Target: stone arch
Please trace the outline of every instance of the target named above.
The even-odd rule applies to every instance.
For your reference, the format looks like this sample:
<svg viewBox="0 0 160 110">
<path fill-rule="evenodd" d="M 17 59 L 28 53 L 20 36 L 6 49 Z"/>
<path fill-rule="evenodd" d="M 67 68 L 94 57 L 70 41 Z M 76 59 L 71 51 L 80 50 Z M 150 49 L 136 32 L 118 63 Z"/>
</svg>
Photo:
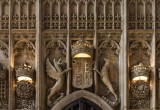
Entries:
<svg viewBox="0 0 160 110">
<path fill-rule="evenodd" d="M 77 91 L 68 95 L 59 101 L 55 106 L 50 109 L 53 110 L 61 110 L 65 108 L 66 106 L 75 101 L 78 99 L 83 98 L 87 99 L 94 103 L 100 107 L 104 110 L 114 110 L 110 105 L 106 103 L 103 99 L 96 95 L 90 92 L 83 90 L 79 90 L 81 91 Z"/>
</svg>

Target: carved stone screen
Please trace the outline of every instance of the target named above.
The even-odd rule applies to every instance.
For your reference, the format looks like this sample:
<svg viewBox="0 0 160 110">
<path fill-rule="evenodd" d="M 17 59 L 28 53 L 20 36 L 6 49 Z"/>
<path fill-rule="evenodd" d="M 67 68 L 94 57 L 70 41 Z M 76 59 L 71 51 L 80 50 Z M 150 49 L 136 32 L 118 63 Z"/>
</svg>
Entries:
<svg viewBox="0 0 160 110">
<path fill-rule="evenodd" d="M 37 110 L 62 110 L 76 101 L 84 98 L 93 104 L 99 107 L 103 110 L 147 110 L 156 110 L 160 109 L 160 23 L 160 0 L 0 0 L 0 109 L 5 110 L 16 110 L 20 109 Z"/>
</svg>

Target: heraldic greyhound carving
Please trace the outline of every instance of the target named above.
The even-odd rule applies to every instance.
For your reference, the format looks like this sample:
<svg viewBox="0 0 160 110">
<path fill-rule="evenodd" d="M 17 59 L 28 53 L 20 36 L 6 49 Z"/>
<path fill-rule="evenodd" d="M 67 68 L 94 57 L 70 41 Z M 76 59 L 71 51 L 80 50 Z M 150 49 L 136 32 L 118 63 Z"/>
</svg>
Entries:
<svg viewBox="0 0 160 110">
<path fill-rule="evenodd" d="M 100 73 L 100 71 L 98 71 L 95 67 L 94 69 L 100 76 L 102 81 L 108 88 L 111 93 L 115 96 L 115 101 L 111 104 L 114 105 L 118 104 L 118 99 L 117 95 L 114 90 L 109 78 L 109 70 L 108 72 L 110 64 L 110 60 L 105 58 L 104 57 L 105 63 L 102 68 Z"/>
<path fill-rule="evenodd" d="M 53 96 L 61 90 L 63 86 L 65 78 L 65 74 L 63 73 L 66 73 L 72 69 L 70 68 L 69 68 L 63 71 L 61 66 L 62 64 L 62 63 L 61 59 L 57 61 L 54 59 L 53 62 L 54 65 L 51 64 L 49 60 L 50 59 L 47 59 L 46 64 L 46 70 L 49 77 L 56 80 L 56 81 L 55 85 L 48 90 L 49 96 L 48 94 L 47 101 L 48 106 L 52 106 L 53 105 L 62 98 L 64 97 L 64 93 L 61 93 L 60 97 L 58 98 L 53 102 L 51 101 L 51 97 Z"/>
</svg>

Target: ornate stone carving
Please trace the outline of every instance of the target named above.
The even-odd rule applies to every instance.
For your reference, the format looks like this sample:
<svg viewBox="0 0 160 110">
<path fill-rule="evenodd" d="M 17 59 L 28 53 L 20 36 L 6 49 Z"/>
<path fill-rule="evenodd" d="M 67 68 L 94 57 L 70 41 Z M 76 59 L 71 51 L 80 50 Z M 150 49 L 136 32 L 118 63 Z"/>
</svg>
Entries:
<svg viewBox="0 0 160 110">
<path fill-rule="evenodd" d="M 25 61 L 25 62 L 20 65 L 16 67 L 15 72 L 16 70 L 16 77 L 18 80 L 19 77 L 23 77 L 23 76 L 33 79 L 34 77 L 34 68 L 31 66 Z"/>
<path fill-rule="evenodd" d="M 0 49 L 7 58 L 8 56 L 8 48 L 7 44 L 0 40 Z"/>
<path fill-rule="evenodd" d="M 16 108 L 19 109 L 33 109 L 31 110 L 36 109 L 37 109 L 35 106 L 35 100 L 29 100 L 17 99 L 16 102 Z"/>
<path fill-rule="evenodd" d="M 105 85 L 106 86 L 107 86 L 109 90 L 115 97 L 115 101 L 113 102 L 111 102 L 110 100 L 106 100 L 108 99 L 104 96 L 101 97 L 108 102 L 113 106 L 115 106 L 119 103 L 117 94 L 115 92 L 111 83 L 110 79 L 109 78 L 109 74 L 108 70 L 110 65 L 110 60 L 105 58 L 104 57 L 105 63 L 102 68 L 100 73 L 100 71 L 98 71 L 95 67 L 94 69 L 100 76 L 102 81 Z"/>
<path fill-rule="evenodd" d="M 95 24 L 94 20 L 96 19 L 94 9 L 95 11 L 95 0 L 88 0 L 84 1 L 78 0 L 72 0 L 71 2 L 65 1 L 61 0 L 63 1 L 43 1 L 43 8 L 45 11 L 44 16 L 44 20 L 43 25 L 44 29 L 66 29 L 69 27 L 72 29 L 94 29 L 96 24 Z M 98 20 L 97 25 L 98 29 L 121 29 L 121 6 L 121 0 L 111 0 L 107 1 L 103 1 L 103 4 L 106 5 L 102 7 L 104 8 L 99 8 L 100 15 L 98 12 Z M 69 16 L 66 9 L 69 8 L 71 8 L 67 6 L 71 6 L 72 9 L 72 7 L 74 8 L 70 11 L 70 15 Z M 107 10 L 113 10 L 114 12 L 114 13 L 107 11 L 106 10 L 107 14 L 108 15 L 104 16 L 106 13 L 104 12 L 105 8 L 106 6 L 107 8 Z M 61 12 L 57 12 L 54 10 L 58 10 L 61 7 L 63 7 Z M 52 3 L 54 8 L 55 7 L 56 8 L 52 9 Z M 85 6 L 89 7 L 86 10 Z M 79 7 L 78 11 L 77 8 L 77 7 Z M 111 8 L 114 7 L 116 8 Z M 72 19 L 67 19 L 70 18 Z M 68 4 L 69 3 L 71 4 Z"/>
<path fill-rule="evenodd" d="M 119 53 L 120 48 L 118 44 L 116 44 L 118 43 L 113 40 L 106 40 L 102 42 L 99 46 L 99 55 L 102 55 L 104 51 L 105 50 L 109 47 L 110 47 L 112 51 L 113 51 L 115 55 L 118 55 Z"/>
<path fill-rule="evenodd" d="M 73 68 L 72 75 L 72 85 L 76 88 L 77 88 L 83 89 L 91 87 L 93 83 L 93 79 L 92 68 L 93 63 L 91 58 L 73 58 L 72 61 L 72 70 Z"/>
<path fill-rule="evenodd" d="M 16 92 L 17 96 L 24 100 L 26 100 L 32 97 L 33 97 L 34 93 L 34 85 L 27 81 L 22 81 L 18 82 L 18 83 L 16 87 Z"/>
<path fill-rule="evenodd" d="M 144 98 L 148 97 L 150 88 L 149 87 L 149 83 L 148 82 L 140 81 L 135 82 L 137 83 L 133 82 L 130 83 L 132 83 L 131 86 L 131 92 L 133 97 L 140 99 L 144 99 Z"/>
<path fill-rule="evenodd" d="M 35 1 L 37 0 L 27 0 L 23 1 L 15 0 L 13 1 L 12 2 L 13 9 L 16 11 L 13 11 L 12 16 L 12 22 L 11 22 L 13 30 L 14 29 L 35 29 L 36 27 L 36 12 L 35 14 L 36 10 L 35 11 L 36 7 L 35 3 L 36 3 Z M 28 10 L 28 15 L 27 13 Z"/>
<path fill-rule="evenodd" d="M 142 109 L 146 109 L 150 108 L 150 102 L 149 98 L 145 98 L 147 99 L 138 99 L 140 100 L 134 99 L 130 100 L 132 110 L 133 109 L 138 109 L 136 108 L 140 109 L 138 108 Z"/>
<path fill-rule="evenodd" d="M 66 47 L 64 43 L 61 41 L 59 40 L 55 41 L 53 40 L 49 42 L 46 47 L 46 55 L 48 55 L 52 53 L 54 49 L 55 51 L 56 47 L 59 51 L 60 50 L 59 52 L 64 56 L 66 55 Z"/>
<path fill-rule="evenodd" d="M 1 64 L 0 65 L 0 80 L 6 80 L 7 78 L 7 71 L 6 67 Z"/>
<path fill-rule="evenodd" d="M 62 70 L 62 66 L 61 68 L 62 63 L 60 59 L 59 61 L 54 60 L 53 63 L 54 65 L 51 64 L 48 58 L 46 61 L 46 71 L 49 77 L 56 80 L 56 81 L 55 85 L 48 90 L 48 94 L 49 93 L 47 97 L 47 102 L 48 106 L 52 106 L 57 103 L 60 99 L 64 97 L 64 93 L 61 93 L 59 97 L 53 101 L 51 101 L 51 97 L 53 96 L 61 90 L 64 84 L 64 79 L 65 81 L 64 77 L 65 79 L 65 74 L 63 73 L 66 73 L 72 69 L 69 68 L 65 70 Z"/>
<path fill-rule="evenodd" d="M 84 89 L 87 88 L 91 87 L 93 83 L 93 77 L 92 70 L 93 60 L 92 62 L 93 54 L 93 44 L 92 46 L 91 42 L 84 40 L 84 38 L 79 38 L 81 39 L 75 42 L 71 45 L 72 51 L 72 69 L 73 67 L 72 76 L 72 85 L 76 88 Z"/>
<path fill-rule="evenodd" d="M 7 68 L 1 64 L 0 65 L 0 91 L 1 89 L 0 96 L 0 109 L 8 109 L 8 97 L 7 82 L 7 75 L 8 77 L 7 72 Z"/>
<path fill-rule="evenodd" d="M 28 63 L 24 62 L 26 63 L 23 63 L 15 68 L 16 74 L 17 83 L 16 88 L 16 102 L 17 106 L 15 106 L 19 109 L 21 109 L 28 108 L 26 109 L 33 108 L 34 108 L 34 102 L 35 104 L 34 98 L 35 90 L 33 77 L 34 75 L 34 71 L 33 67 L 31 67 Z"/>
<path fill-rule="evenodd" d="M 143 63 L 139 63 L 139 65 L 133 66 L 131 72 L 131 79 L 133 79 L 137 77 L 142 76 L 146 77 L 148 80 L 150 75 L 150 71 L 151 71 L 149 66 L 144 65 Z"/>
<path fill-rule="evenodd" d="M 143 41 L 136 41 L 132 43 L 130 47 L 130 55 L 133 55 L 135 50 L 140 49 L 138 48 L 142 48 L 142 51 L 144 51 L 145 55 L 150 56 L 151 50 L 151 48 L 149 44 L 147 43 L 149 42 Z"/>
<path fill-rule="evenodd" d="M 47 31 L 43 33 L 43 37 L 45 40 L 58 39 L 60 40 L 61 38 L 61 40 L 64 39 L 62 40 L 66 39 L 67 35 L 67 33 L 61 33 L 60 31 L 55 33 L 51 33 L 51 31 Z"/>
<path fill-rule="evenodd" d="M 130 33 L 129 36 L 130 36 L 129 39 L 130 40 L 129 43 L 130 61 L 130 65 L 133 66 L 138 64 L 136 63 L 144 63 L 134 67 L 131 71 L 132 72 L 131 77 L 132 78 L 130 84 L 130 92 L 131 90 L 130 97 L 130 108 L 133 109 L 138 109 L 149 108 L 150 104 L 149 90 L 149 82 L 145 82 L 145 80 L 145 79 L 149 78 L 150 67 L 149 69 L 148 66 L 143 66 L 145 65 L 149 65 L 150 63 L 151 48 L 150 44 L 152 36 L 152 32 L 147 32 L 149 33 L 143 32 L 139 33 L 139 32 L 135 33 Z M 144 76 L 148 78 L 143 78 L 144 82 L 138 81 L 136 80 L 135 82 L 135 79 L 140 78 L 139 80 L 141 80 L 141 75 L 142 77 Z M 144 104 L 145 106 L 141 105 Z"/>
<path fill-rule="evenodd" d="M 23 53 L 23 56 L 26 58 L 24 59 L 30 58 L 34 58 L 35 54 L 35 47 L 32 42 L 31 42 L 27 40 L 21 40 L 17 42 L 14 47 L 14 54 L 15 56 L 19 55 Z"/>
<path fill-rule="evenodd" d="M 73 58 L 76 54 L 81 53 L 85 53 L 91 55 L 92 58 L 93 54 L 93 45 L 88 41 L 84 40 L 84 38 L 82 38 L 76 42 L 71 46 L 72 50 L 72 56 Z"/>
</svg>

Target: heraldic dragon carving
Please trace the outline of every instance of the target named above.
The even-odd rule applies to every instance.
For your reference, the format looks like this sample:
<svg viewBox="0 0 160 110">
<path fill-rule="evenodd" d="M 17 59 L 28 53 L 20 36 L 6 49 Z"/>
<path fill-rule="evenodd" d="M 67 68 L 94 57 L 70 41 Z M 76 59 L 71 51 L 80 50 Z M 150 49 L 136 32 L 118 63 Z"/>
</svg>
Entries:
<svg viewBox="0 0 160 110">
<path fill-rule="evenodd" d="M 56 80 L 56 82 L 53 87 L 52 87 L 48 90 L 48 94 L 47 101 L 48 106 L 52 106 L 62 98 L 64 97 L 64 93 L 61 93 L 60 96 L 61 97 L 59 97 L 53 102 L 51 101 L 51 97 L 55 95 L 56 93 L 60 92 L 61 88 L 62 89 L 65 79 L 65 74 L 63 73 L 66 73 L 71 70 L 71 68 L 65 69 L 67 70 L 62 70 L 62 66 L 61 68 L 62 62 L 60 58 L 57 62 L 54 58 L 53 62 L 53 66 L 49 60 L 48 58 L 46 61 L 46 70 L 49 77 Z"/>
<path fill-rule="evenodd" d="M 105 85 L 106 86 L 107 86 L 109 90 L 115 97 L 115 101 L 113 102 L 112 102 L 108 100 L 106 101 L 113 105 L 117 105 L 118 103 L 118 99 L 117 95 L 114 90 L 109 78 L 109 70 L 108 72 L 110 64 L 110 60 L 105 58 L 104 57 L 105 63 L 102 68 L 100 73 L 100 71 L 98 71 L 95 67 L 94 70 L 95 71 L 100 75 L 102 81 Z M 103 96 L 104 99 L 107 99 L 105 98 L 107 97 Z"/>
</svg>

